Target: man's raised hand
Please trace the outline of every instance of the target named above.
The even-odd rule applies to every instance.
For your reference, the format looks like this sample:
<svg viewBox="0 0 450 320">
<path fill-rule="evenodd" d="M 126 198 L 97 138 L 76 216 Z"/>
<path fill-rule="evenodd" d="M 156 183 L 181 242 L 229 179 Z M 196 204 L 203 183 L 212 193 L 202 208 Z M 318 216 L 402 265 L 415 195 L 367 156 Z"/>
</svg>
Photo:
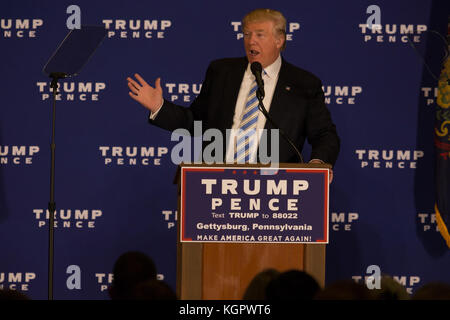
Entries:
<svg viewBox="0 0 450 320">
<path fill-rule="evenodd" d="M 163 99 L 162 90 L 160 83 L 161 79 L 159 78 L 156 79 L 154 88 L 147 83 L 137 72 L 134 76 L 136 77 L 137 81 L 136 81 L 130 77 L 127 78 L 128 86 L 130 90 L 129 94 L 131 98 L 135 100 L 152 112 L 156 112 L 161 107 L 163 103 Z"/>
</svg>

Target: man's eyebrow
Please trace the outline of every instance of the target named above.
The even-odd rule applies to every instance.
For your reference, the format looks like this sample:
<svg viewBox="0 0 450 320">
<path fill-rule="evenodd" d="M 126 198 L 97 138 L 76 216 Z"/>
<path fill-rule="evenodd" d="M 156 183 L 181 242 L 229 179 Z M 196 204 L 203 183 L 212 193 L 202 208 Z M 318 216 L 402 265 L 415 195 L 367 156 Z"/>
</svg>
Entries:
<svg viewBox="0 0 450 320">
<path fill-rule="evenodd" d="M 252 32 L 264 32 L 267 30 L 263 29 L 255 29 L 257 30 L 252 30 Z M 245 29 L 242 31 L 246 32 L 250 32 L 251 31 Z"/>
</svg>

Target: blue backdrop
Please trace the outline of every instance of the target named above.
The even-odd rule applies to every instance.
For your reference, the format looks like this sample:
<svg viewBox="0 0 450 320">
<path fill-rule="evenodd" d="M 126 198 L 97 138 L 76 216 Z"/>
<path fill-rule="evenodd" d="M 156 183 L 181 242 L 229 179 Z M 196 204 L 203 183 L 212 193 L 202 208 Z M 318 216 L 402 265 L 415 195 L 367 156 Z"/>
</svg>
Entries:
<svg viewBox="0 0 450 320">
<path fill-rule="evenodd" d="M 20 1 L 0 2 L 0 93 L 0 287 L 21 290 L 34 299 L 45 299 L 47 295 L 47 250 L 51 120 L 51 96 L 48 79 L 42 72 L 43 67 L 67 32 L 67 7 L 73 4 L 80 6 L 82 25 L 105 25 L 109 34 L 79 76 L 61 82 L 61 94 L 56 113 L 56 183 L 55 276 L 55 299 L 106 299 L 113 265 L 119 255 L 128 250 L 142 250 L 155 260 L 159 275 L 175 289 L 176 278 L 176 188 L 172 183 L 176 167 L 170 160 L 171 143 L 169 133 L 147 124 L 148 112 L 129 97 L 126 78 L 138 72 L 150 83 L 161 75 L 165 98 L 187 106 L 198 93 L 208 64 L 213 59 L 244 55 L 239 22 L 246 13 L 257 7 L 269 7 L 282 11 L 288 20 L 288 43 L 283 55 L 286 60 L 317 75 L 323 82 L 326 100 L 342 141 L 340 156 L 335 167 L 330 200 L 330 243 L 327 248 L 326 283 L 349 277 L 362 282 L 368 265 L 378 265 L 383 273 L 391 274 L 411 292 L 429 281 L 450 281 L 450 262 L 448 249 L 436 228 L 434 209 L 433 129 L 437 82 L 423 64 L 422 56 L 435 75 L 439 73 L 444 44 L 431 30 L 446 34 L 449 9 L 445 1 L 378 1 L 382 29 L 375 33 L 366 28 L 368 1 L 211 1 Z M 71 278 L 74 269 L 82 273 L 79 285 Z"/>
</svg>

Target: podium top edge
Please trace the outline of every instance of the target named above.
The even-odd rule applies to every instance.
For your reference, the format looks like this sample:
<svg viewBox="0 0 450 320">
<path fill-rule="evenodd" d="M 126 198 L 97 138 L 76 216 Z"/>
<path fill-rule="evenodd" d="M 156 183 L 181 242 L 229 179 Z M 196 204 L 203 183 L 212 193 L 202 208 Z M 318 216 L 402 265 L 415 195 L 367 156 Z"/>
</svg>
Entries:
<svg viewBox="0 0 450 320">
<path fill-rule="evenodd" d="M 221 164 L 208 164 L 202 163 L 190 164 L 182 163 L 177 167 L 181 168 L 186 167 L 203 167 L 207 168 L 220 167 L 230 167 L 246 168 L 246 167 L 254 169 L 255 168 L 269 168 L 273 169 L 284 168 L 318 168 L 331 169 L 333 165 L 326 163 L 322 164 L 314 163 L 280 163 L 276 165 L 272 164 L 231 164 L 227 163 Z"/>
</svg>

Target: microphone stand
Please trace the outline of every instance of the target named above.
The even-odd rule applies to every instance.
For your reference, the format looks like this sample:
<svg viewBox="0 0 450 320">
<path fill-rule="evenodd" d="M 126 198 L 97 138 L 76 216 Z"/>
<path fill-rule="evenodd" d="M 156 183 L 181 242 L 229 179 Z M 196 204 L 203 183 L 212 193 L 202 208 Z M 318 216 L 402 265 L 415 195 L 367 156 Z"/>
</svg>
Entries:
<svg viewBox="0 0 450 320">
<path fill-rule="evenodd" d="M 294 150 L 299 159 L 300 163 L 304 163 L 303 157 L 302 157 L 301 153 L 289 137 L 285 134 L 283 130 L 279 128 L 279 126 L 275 124 L 271 117 L 265 108 L 263 102 L 264 95 L 263 92 L 259 86 L 256 92 L 256 95 L 259 101 L 259 103 L 258 107 L 265 117 L 269 122 L 275 129 L 278 129 L 281 134 L 281 135 L 290 145 Z"/>
<path fill-rule="evenodd" d="M 58 84 L 58 80 L 66 77 L 67 75 L 64 73 L 57 72 L 49 74 L 52 79 L 50 87 L 53 91 L 53 99 L 52 122 L 51 151 L 51 162 L 50 185 L 50 200 L 48 204 L 49 218 L 49 240 L 48 247 L 49 245 L 48 256 L 48 300 L 53 300 L 53 277 L 54 255 L 54 219 L 56 208 L 56 204 L 54 200 L 55 182 L 55 148 L 56 150 L 55 137 L 56 99 Z"/>
</svg>

